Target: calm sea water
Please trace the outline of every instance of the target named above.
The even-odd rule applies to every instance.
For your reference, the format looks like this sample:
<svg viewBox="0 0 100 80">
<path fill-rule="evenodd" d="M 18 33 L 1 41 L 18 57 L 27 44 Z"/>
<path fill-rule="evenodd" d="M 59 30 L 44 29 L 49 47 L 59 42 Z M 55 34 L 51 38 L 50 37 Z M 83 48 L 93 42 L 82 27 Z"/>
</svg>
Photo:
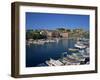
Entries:
<svg viewBox="0 0 100 80">
<path fill-rule="evenodd" d="M 45 61 L 50 59 L 51 58 L 55 59 L 59 59 L 62 55 L 63 52 L 68 52 L 68 55 L 69 54 L 71 53 L 69 52 L 68 51 L 68 48 L 73 48 L 76 41 L 72 39 L 60 39 L 58 42 L 46 43 L 43 45 L 39 45 L 33 44 L 29 46 L 30 45 L 26 45 L 26 67 L 35 67 L 42 63 L 45 63 Z"/>
</svg>

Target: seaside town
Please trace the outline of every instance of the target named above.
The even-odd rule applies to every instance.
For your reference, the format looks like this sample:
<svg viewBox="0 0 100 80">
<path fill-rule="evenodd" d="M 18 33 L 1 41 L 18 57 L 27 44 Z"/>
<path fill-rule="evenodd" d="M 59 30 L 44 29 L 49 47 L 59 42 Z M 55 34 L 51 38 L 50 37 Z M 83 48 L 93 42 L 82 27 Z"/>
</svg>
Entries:
<svg viewBox="0 0 100 80">
<path fill-rule="evenodd" d="M 69 48 L 67 52 L 67 49 L 66 52 L 61 53 L 61 58 L 54 60 L 56 59 L 50 58 L 50 59 L 45 61 L 45 62 L 38 65 L 39 66 L 59 66 L 74 65 L 78 65 L 89 64 L 90 60 L 89 53 L 90 55 L 89 50 L 89 31 L 86 31 L 82 29 L 73 29 L 57 28 L 59 29 L 51 30 L 41 29 L 37 30 L 33 30 L 31 29 L 26 31 L 26 44 L 27 46 L 34 45 L 34 44 L 37 45 L 43 45 L 47 43 L 52 43 L 59 42 L 59 40 L 64 39 L 75 39 L 76 41 L 75 45 L 74 43 L 74 48 Z M 71 52 L 71 54 L 68 54 L 68 52 Z"/>
</svg>

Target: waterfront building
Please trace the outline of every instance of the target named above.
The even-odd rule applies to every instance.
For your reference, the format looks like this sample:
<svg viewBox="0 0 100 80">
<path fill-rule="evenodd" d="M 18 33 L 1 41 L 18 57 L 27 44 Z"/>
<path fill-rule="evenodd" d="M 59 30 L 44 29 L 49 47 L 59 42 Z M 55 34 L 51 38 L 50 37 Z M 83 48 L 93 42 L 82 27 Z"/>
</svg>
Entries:
<svg viewBox="0 0 100 80">
<path fill-rule="evenodd" d="M 66 32 L 60 32 L 60 36 L 64 38 L 68 38 L 68 33 Z"/>
<path fill-rule="evenodd" d="M 68 33 L 66 32 L 62 32 L 54 30 L 44 30 L 46 31 L 41 31 L 40 34 L 45 35 L 48 37 L 57 37 L 68 38 Z"/>
</svg>

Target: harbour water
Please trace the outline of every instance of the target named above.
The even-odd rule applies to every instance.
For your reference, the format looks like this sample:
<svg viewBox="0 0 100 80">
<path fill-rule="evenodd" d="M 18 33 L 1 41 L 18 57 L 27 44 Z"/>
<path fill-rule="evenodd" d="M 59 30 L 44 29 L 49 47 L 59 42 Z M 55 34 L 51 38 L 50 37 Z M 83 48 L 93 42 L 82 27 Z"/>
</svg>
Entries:
<svg viewBox="0 0 100 80">
<path fill-rule="evenodd" d="M 26 45 L 26 67 L 36 67 L 42 63 L 46 63 L 44 62 L 48 60 L 51 58 L 55 59 L 55 60 L 59 59 L 62 55 L 63 52 L 67 52 L 68 54 L 72 54 L 69 52 L 68 51 L 69 48 L 74 48 L 74 44 L 76 43 L 76 40 L 72 39 L 60 39 L 56 42 L 49 42 L 42 45 L 41 45 L 36 44 Z"/>
</svg>

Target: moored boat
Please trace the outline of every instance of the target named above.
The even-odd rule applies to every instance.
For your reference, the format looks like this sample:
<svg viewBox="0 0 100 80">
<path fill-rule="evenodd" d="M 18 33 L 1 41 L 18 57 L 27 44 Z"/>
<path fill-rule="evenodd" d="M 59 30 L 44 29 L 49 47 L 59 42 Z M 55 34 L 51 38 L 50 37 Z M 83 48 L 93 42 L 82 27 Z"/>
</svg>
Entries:
<svg viewBox="0 0 100 80">
<path fill-rule="evenodd" d="M 46 61 L 46 64 L 49 66 L 62 66 L 63 64 L 61 61 L 52 59 L 51 57 L 50 60 Z"/>
<path fill-rule="evenodd" d="M 86 46 L 82 44 L 77 44 L 79 43 L 75 44 L 75 47 L 81 49 L 87 48 L 86 47 Z"/>
<path fill-rule="evenodd" d="M 69 48 L 69 51 L 74 51 L 72 52 L 77 51 L 80 49 L 73 48 Z"/>
</svg>

